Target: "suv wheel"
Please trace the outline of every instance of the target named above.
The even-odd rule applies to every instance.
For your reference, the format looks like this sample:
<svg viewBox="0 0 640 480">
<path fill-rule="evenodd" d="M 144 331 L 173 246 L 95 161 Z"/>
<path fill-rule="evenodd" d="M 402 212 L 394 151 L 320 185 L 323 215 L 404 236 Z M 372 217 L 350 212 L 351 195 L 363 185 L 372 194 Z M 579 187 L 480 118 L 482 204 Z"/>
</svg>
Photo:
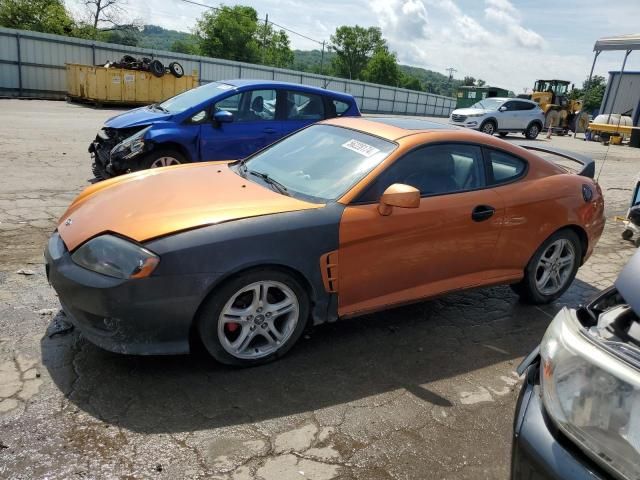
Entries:
<svg viewBox="0 0 640 480">
<path fill-rule="evenodd" d="M 536 139 L 540 131 L 540 126 L 537 122 L 532 122 L 526 129 L 524 133 L 524 134 L 526 138 L 531 140 Z"/>
<path fill-rule="evenodd" d="M 481 125 L 480 130 L 480 131 L 489 135 L 493 135 L 496 131 L 496 126 L 495 122 L 491 120 L 487 120 Z"/>
</svg>

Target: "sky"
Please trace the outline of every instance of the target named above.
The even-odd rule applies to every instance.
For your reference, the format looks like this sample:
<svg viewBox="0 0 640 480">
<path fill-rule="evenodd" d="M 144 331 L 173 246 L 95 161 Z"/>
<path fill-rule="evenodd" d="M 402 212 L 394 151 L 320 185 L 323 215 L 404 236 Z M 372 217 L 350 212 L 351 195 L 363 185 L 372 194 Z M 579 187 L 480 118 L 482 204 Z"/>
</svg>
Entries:
<svg viewBox="0 0 640 480">
<path fill-rule="evenodd" d="M 469 76 L 484 79 L 487 83 L 521 93 L 539 78 L 556 78 L 568 80 L 580 86 L 588 75 L 593 59 L 593 44 L 600 37 L 640 32 L 640 0 L 617 1 L 614 8 L 609 8 L 599 0 L 528 1 L 508 0 L 332 0 L 313 1 L 291 0 L 242 0 L 241 4 L 253 6 L 261 19 L 268 15 L 269 20 L 321 42 L 327 40 L 339 25 L 379 26 L 391 50 L 396 52 L 400 63 L 433 70 L 445 74 L 447 68 L 455 68 L 454 78 Z M 142 22 L 182 31 L 192 31 L 195 22 L 205 9 L 179 0 L 125 0 L 127 15 Z M 598 58 L 595 73 L 607 76 L 609 70 L 620 70 L 624 52 L 605 52 Z M 291 48 L 307 50 L 321 47 L 318 43 L 290 33 Z M 640 70 L 640 50 L 630 54 L 626 70 Z M 79 11 L 79 0 L 68 0 L 72 11 Z M 220 6 L 220 1 L 196 0 L 211 6 Z M 235 5 L 234 1 L 225 1 L 224 5 Z"/>
</svg>

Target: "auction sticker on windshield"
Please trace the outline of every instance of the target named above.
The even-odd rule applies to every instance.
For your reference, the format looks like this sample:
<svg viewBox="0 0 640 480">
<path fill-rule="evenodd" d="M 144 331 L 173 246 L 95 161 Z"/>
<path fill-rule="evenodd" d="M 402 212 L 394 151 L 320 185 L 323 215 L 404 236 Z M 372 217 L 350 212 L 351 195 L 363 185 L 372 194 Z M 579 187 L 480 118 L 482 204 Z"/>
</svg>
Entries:
<svg viewBox="0 0 640 480">
<path fill-rule="evenodd" d="M 380 151 L 380 150 L 372 146 L 360 141 L 352 139 L 342 144 L 342 148 L 343 147 L 358 153 L 366 157 L 370 157 L 374 155 Z"/>
</svg>

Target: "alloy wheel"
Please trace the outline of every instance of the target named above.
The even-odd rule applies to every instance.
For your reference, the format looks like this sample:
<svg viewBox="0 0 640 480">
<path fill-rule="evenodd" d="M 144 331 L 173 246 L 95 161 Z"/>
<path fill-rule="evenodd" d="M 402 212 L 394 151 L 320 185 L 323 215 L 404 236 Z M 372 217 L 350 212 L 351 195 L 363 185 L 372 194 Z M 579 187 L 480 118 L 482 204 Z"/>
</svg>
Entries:
<svg viewBox="0 0 640 480">
<path fill-rule="evenodd" d="M 176 158 L 167 156 L 163 156 L 158 158 L 152 163 L 150 168 L 166 167 L 167 166 L 179 165 L 180 163 Z"/>
<path fill-rule="evenodd" d="M 300 305 L 297 297 L 293 290 L 283 283 L 275 281 L 260 281 L 245 286 L 232 295 L 223 308 L 218 319 L 218 338 L 225 351 L 236 358 L 256 360 L 270 355 L 282 347 L 292 335 L 299 320 Z"/>
<path fill-rule="evenodd" d="M 494 134 L 495 130 L 493 123 L 489 122 L 488 122 L 482 127 L 482 131 L 487 134 L 492 135 Z"/>
<path fill-rule="evenodd" d="M 566 239 L 559 239 L 550 244 L 545 250 L 541 256 L 536 267 L 535 276 L 536 287 L 541 294 L 546 295 L 554 295 L 565 287 L 567 282 L 571 279 L 576 260 L 576 256 L 575 249 L 572 242 Z"/>
</svg>

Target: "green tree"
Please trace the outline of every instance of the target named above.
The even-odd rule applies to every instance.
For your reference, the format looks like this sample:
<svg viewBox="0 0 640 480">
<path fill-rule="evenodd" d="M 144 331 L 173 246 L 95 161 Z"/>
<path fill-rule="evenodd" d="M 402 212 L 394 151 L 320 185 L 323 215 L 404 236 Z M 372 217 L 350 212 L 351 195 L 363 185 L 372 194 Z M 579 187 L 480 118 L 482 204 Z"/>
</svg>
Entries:
<svg viewBox="0 0 640 480">
<path fill-rule="evenodd" d="M 270 24 L 262 24 L 259 28 L 257 35 L 257 39 L 261 42 L 261 64 L 282 68 L 290 67 L 294 60 L 294 54 L 290 47 L 290 42 L 285 30 L 274 30 Z"/>
<path fill-rule="evenodd" d="M 600 108 L 607 84 L 605 77 L 596 75 L 591 78 L 590 85 L 588 85 L 588 77 L 583 83 L 583 88 L 575 88 L 568 94 L 571 99 L 584 99 L 583 110 L 587 112 L 591 112 Z"/>
<path fill-rule="evenodd" d="M 74 27 L 74 22 L 61 0 L 0 0 L 0 26 L 17 29 L 29 30 L 53 34 L 68 35 L 72 34 Z"/>
<path fill-rule="evenodd" d="M 139 31 L 134 28 L 120 28 L 122 29 L 104 30 L 98 30 L 96 35 L 93 37 L 101 41 L 118 44 L 132 46 L 139 46 Z"/>
<path fill-rule="evenodd" d="M 476 81 L 477 80 L 473 77 L 469 76 L 465 76 L 463 81 L 463 85 L 466 86 L 474 86 Z"/>
<path fill-rule="evenodd" d="M 391 52 L 385 47 L 379 47 L 374 53 L 368 62 L 361 75 L 363 80 L 374 83 L 393 86 L 399 86 L 401 75 L 398 68 L 396 54 Z"/>
<path fill-rule="evenodd" d="M 335 73 L 339 76 L 352 79 L 362 79 L 361 74 L 366 67 L 370 58 L 378 49 L 386 47 L 380 28 L 376 27 L 372 27 L 366 28 L 357 25 L 353 26 L 342 26 L 337 28 L 335 32 L 330 38 L 332 44 L 330 48 L 337 54 L 332 63 Z"/>
<path fill-rule="evenodd" d="M 203 55 L 219 58 L 254 63 L 258 63 L 261 57 L 260 52 L 260 44 L 257 38 L 258 28 L 258 19 L 256 10 L 247 6 L 237 6 L 231 7 L 223 6 L 216 10 L 205 12 L 197 22 L 196 33 L 199 38 L 199 48 Z"/>
<path fill-rule="evenodd" d="M 199 46 L 197 42 L 191 41 L 184 39 L 177 39 L 170 46 L 169 50 L 173 52 L 194 55 L 199 55 L 200 53 Z"/>
<path fill-rule="evenodd" d="M 476 81 L 476 85 L 479 87 L 482 87 L 486 85 L 486 81 L 482 80 L 483 79 L 479 79 Z"/>
<path fill-rule="evenodd" d="M 423 86 L 418 78 L 412 75 L 401 72 L 400 85 L 403 88 L 419 91 L 424 91 Z"/>
</svg>

